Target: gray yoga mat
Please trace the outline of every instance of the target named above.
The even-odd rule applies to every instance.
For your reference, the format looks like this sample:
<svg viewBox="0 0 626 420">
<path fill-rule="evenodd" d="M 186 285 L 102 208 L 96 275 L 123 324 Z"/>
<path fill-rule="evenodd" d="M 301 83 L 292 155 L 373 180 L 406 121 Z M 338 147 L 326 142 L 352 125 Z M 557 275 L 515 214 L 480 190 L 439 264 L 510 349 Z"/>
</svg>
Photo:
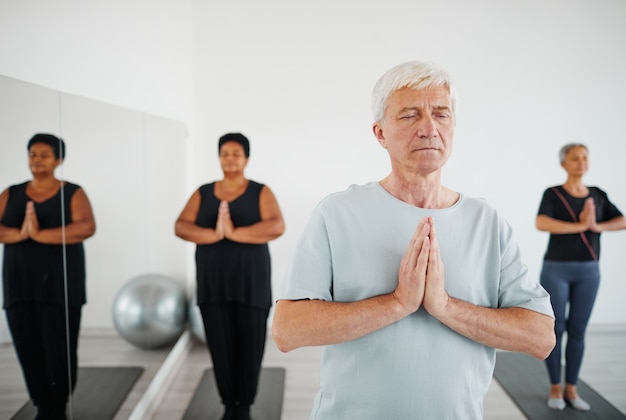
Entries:
<svg viewBox="0 0 626 420">
<path fill-rule="evenodd" d="M 279 420 L 281 417 L 283 401 L 285 377 L 285 369 L 280 367 L 266 367 L 261 369 L 258 391 L 254 405 L 251 408 L 251 417 L 255 420 Z M 216 386 L 213 371 L 212 369 L 206 369 L 200 382 L 182 420 L 194 420 L 198 419 L 213 420 L 220 419 L 223 413 L 223 407 Z"/>
<path fill-rule="evenodd" d="M 620 411 L 583 381 L 579 379 L 578 386 L 579 395 L 591 405 L 591 410 L 587 412 L 579 412 L 568 405 L 563 411 L 550 410 L 546 405 L 549 393 L 549 383 L 545 363 L 526 354 L 498 351 L 494 377 L 529 420 L 613 420 L 626 419 L 626 415 Z"/>
<path fill-rule="evenodd" d="M 133 386 L 144 370 L 140 367 L 79 367 L 78 372 L 77 386 L 72 397 L 72 416 L 74 420 L 109 420 L 113 418 Z M 36 409 L 29 400 L 10 420 L 33 420 L 36 415 Z"/>
</svg>

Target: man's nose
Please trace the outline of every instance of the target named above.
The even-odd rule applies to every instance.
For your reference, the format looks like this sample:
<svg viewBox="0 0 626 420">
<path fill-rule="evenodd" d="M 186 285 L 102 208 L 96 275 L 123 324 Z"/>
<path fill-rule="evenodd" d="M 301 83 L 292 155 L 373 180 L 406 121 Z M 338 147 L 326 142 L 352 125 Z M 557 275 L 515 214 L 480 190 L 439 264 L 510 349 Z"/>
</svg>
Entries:
<svg viewBox="0 0 626 420">
<path fill-rule="evenodd" d="M 431 115 L 427 115 L 422 117 L 418 123 L 418 136 L 423 137 L 433 137 L 437 132 L 436 124 L 434 120 Z"/>
</svg>

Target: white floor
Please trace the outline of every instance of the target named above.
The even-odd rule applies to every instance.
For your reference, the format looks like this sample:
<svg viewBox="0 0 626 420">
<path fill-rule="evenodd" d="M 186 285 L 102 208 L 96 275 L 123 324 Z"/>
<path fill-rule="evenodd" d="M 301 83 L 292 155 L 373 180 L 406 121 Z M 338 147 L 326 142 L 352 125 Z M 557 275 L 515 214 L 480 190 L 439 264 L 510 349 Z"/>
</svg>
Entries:
<svg viewBox="0 0 626 420">
<path fill-rule="evenodd" d="M 147 351 L 136 348 L 122 340 L 112 331 L 82 331 L 79 352 L 79 364 L 85 366 L 143 366 L 146 370 L 127 398 L 115 420 L 127 419 L 157 373 L 170 350 Z M 586 357 L 580 377 L 620 410 L 626 414 L 626 325 L 608 328 L 592 327 L 588 333 Z M 282 420 L 292 420 L 307 419 L 318 384 L 318 371 L 321 348 L 300 349 L 287 354 L 280 353 L 269 338 L 264 360 L 264 366 L 284 366 L 287 372 Z M 157 420 L 174 420 L 182 417 L 205 368 L 211 366 L 208 353 L 201 342 L 194 340 L 185 358 L 176 368 L 173 377 L 152 419 Z M 10 418 L 28 398 L 12 346 L 0 345 L 0 420 Z M 502 389 L 494 380 L 485 400 L 485 420 L 521 420 L 525 418 Z"/>
</svg>

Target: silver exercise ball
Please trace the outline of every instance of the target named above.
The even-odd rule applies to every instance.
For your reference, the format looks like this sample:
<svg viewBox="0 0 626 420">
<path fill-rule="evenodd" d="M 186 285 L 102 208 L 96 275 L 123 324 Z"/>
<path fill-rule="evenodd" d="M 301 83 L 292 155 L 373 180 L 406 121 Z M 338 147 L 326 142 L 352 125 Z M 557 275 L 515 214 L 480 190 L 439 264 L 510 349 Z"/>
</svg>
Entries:
<svg viewBox="0 0 626 420">
<path fill-rule="evenodd" d="M 206 338 L 204 326 L 200 309 L 197 305 L 197 296 L 195 292 L 194 292 L 190 300 L 188 308 L 188 315 L 189 325 L 190 329 L 194 336 L 206 344 Z"/>
<path fill-rule="evenodd" d="M 116 329 L 121 336 L 130 343 L 144 349 L 155 349 L 165 347 L 175 342 L 185 329 L 187 310 L 187 301 L 185 291 L 181 285 L 169 277 L 157 274 L 146 274 L 134 278 L 127 282 L 117 294 L 113 303 L 113 320 Z"/>
</svg>

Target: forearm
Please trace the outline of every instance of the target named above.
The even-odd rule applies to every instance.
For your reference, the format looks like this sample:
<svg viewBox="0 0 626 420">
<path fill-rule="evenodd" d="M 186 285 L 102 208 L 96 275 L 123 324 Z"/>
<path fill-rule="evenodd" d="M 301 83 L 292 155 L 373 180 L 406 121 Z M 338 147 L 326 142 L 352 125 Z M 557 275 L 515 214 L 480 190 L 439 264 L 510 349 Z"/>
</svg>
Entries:
<svg viewBox="0 0 626 420">
<path fill-rule="evenodd" d="M 27 239 L 27 235 L 19 228 L 13 228 L 7 227 L 3 225 L 0 225 L 0 243 L 11 244 L 21 242 Z"/>
<path fill-rule="evenodd" d="M 284 231 L 284 224 L 281 218 L 280 220 L 267 220 L 259 222 L 249 226 L 236 227 L 227 238 L 235 242 L 254 244 L 264 244 L 282 235 Z"/>
<path fill-rule="evenodd" d="M 499 349 L 525 353 L 529 354 L 539 359 L 544 359 L 548 356 L 555 344 L 554 325 L 553 319 L 546 315 L 520 307 L 502 308 L 488 308 L 479 306 L 451 297 L 446 307 L 436 318 L 451 329 L 468 338 L 487 346 Z"/>
<path fill-rule="evenodd" d="M 389 325 L 409 315 L 391 294 L 386 294 L 360 301 L 347 303 L 316 300 L 281 301 L 277 303 L 272 326 L 272 332 L 275 343 L 281 351 L 286 352 L 305 346 L 311 346 L 335 344 L 345 342 L 359 338 Z"/>
<path fill-rule="evenodd" d="M 31 236 L 34 241 L 45 244 L 74 244 L 79 243 L 92 236 L 95 232 L 95 224 L 90 222 L 73 222 L 64 227 L 51 228 L 47 229 L 41 229 Z"/>
<path fill-rule="evenodd" d="M 588 230 L 588 226 L 585 224 L 577 222 L 572 222 L 564 221 L 556 219 L 543 215 L 539 215 L 536 219 L 536 226 L 538 230 L 548 232 L 552 234 L 570 234 L 582 232 Z"/>
<path fill-rule="evenodd" d="M 608 231 L 614 231 L 626 229 L 626 217 L 620 216 L 597 224 L 599 232 Z"/>
<path fill-rule="evenodd" d="M 175 232 L 176 236 L 184 240 L 192 242 L 201 245 L 216 243 L 223 239 L 219 234 L 217 230 L 212 228 L 207 228 L 201 227 L 194 223 L 178 220 L 175 224 Z"/>
</svg>

